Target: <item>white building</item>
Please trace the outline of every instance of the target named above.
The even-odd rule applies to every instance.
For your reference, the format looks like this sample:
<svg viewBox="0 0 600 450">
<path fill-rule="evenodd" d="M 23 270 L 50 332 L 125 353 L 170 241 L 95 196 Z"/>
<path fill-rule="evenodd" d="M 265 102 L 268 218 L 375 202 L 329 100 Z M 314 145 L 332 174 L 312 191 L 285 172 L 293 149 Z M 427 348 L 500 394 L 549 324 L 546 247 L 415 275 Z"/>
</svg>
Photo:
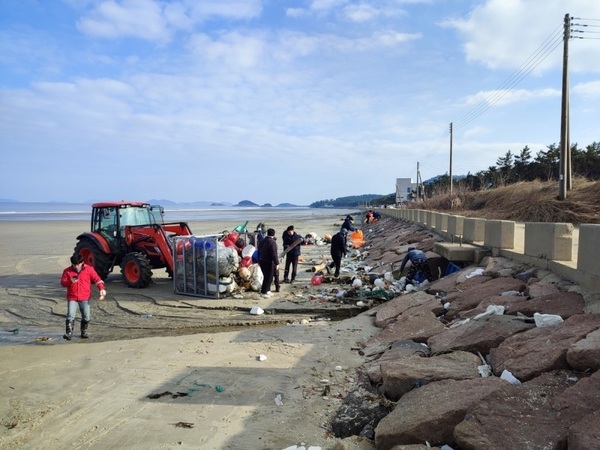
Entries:
<svg viewBox="0 0 600 450">
<path fill-rule="evenodd" d="M 396 205 L 400 204 L 403 202 L 408 201 L 412 199 L 412 193 L 417 191 L 417 183 L 413 183 L 411 178 L 396 178 Z"/>
</svg>

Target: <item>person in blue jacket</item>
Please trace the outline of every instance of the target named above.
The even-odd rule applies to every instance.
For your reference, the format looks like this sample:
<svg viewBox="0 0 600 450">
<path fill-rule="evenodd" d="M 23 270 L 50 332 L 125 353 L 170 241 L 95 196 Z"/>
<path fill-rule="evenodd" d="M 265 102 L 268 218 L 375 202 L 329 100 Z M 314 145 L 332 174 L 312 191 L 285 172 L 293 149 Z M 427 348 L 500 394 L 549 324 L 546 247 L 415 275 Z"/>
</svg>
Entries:
<svg viewBox="0 0 600 450">
<path fill-rule="evenodd" d="M 409 260 L 411 263 L 406 278 L 405 285 L 412 284 L 417 273 L 421 273 L 430 283 L 433 279 L 428 262 L 427 257 L 424 252 L 413 247 L 409 247 L 400 267 L 400 273 L 402 273 Z"/>
</svg>

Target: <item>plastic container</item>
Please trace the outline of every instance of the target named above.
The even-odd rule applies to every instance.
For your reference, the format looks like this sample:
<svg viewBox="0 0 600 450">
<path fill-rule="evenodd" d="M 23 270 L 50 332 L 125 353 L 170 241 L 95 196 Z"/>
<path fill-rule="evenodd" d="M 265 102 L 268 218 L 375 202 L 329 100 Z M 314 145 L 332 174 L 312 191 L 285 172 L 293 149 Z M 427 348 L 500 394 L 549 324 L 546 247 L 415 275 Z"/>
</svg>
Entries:
<svg viewBox="0 0 600 450">
<path fill-rule="evenodd" d="M 321 275 L 314 275 L 311 279 L 311 284 L 314 286 L 320 285 L 323 281 L 323 276 Z"/>
</svg>

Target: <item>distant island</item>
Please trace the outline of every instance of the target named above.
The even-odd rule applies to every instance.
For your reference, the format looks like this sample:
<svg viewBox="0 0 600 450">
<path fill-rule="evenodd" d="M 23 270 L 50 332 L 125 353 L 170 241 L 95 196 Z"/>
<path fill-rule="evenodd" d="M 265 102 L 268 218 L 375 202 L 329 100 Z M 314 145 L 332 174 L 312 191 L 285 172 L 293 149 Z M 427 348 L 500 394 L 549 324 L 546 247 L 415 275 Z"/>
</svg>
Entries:
<svg viewBox="0 0 600 450">
<path fill-rule="evenodd" d="M 244 200 L 235 205 L 237 207 L 272 207 L 274 206 L 270 203 L 266 203 L 262 205 L 259 205 L 249 200 Z M 298 205 L 290 204 L 292 203 L 282 203 L 275 206 L 278 207 L 298 207 Z"/>
</svg>

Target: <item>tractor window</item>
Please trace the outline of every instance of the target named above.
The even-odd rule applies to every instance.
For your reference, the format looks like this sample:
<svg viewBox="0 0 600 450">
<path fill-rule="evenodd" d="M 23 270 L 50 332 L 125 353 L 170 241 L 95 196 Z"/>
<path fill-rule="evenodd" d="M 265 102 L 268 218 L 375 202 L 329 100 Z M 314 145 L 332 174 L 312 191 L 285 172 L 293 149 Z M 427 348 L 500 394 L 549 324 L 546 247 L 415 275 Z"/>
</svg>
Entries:
<svg viewBox="0 0 600 450">
<path fill-rule="evenodd" d="M 120 209 L 121 216 L 120 225 L 122 227 L 126 225 L 146 225 L 151 224 L 154 222 L 148 209 L 146 208 L 132 207 L 127 208 Z"/>
<path fill-rule="evenodd" d="M 114 232 L 116 229 L 116 208 L 112 207 L 108 207 L 99 209 L 95 217 L 94 231 L 100 232 L 110 239 L 114 237 Z"/>
</svg>

